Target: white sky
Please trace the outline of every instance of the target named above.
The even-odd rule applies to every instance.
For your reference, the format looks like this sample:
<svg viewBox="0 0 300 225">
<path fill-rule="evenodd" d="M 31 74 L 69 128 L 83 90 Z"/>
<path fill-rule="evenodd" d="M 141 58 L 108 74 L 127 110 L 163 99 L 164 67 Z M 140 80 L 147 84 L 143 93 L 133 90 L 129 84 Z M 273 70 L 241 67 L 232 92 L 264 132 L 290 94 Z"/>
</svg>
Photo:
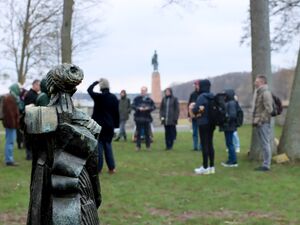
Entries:
<svg viewBox="0 0 300 225">
<path fill-rule="evenodd" d="M 212 3 L 203 2 L 196 7 L 185 9 L 174 6 L 162 8 L 163 0 L 106 0 L 105 4 L 100 6 L 105 9 L 94 9 L 93 13 L 105 20 L 94 28 L 100 31 L 105 29 L 105 36 L 97 42 L 97 48 L 90 52 L 86 52 L 73 62 L 78 65 L 85 71 L 85 78 L 78 90 L 85 91 L 90 83 L 102 77 L 108 78 L 111 84 L 111 92 L 118 92 L 123 88 L 130 92 L 139 92 L 141 86 L 145 85 L 150 87 L 152 70 L 151 59 L 155 49 L 158 53 L 159 71 L 161 75 L 162 89 L 175 82 L 184 82 L 194 79 L 219 75 L 230 72 L 251 71 L 251 50 L 249 46 L 240 46 L 240 39 L 243 33 L 242 28 L 247 17 L 249 0 L 212 0 Z M 272 64 L 275 68 L 282 67 L 290 67 L 295 66 L 298 46 L 290 48 L 288 52 L 272 54 Z"/>
</svg>

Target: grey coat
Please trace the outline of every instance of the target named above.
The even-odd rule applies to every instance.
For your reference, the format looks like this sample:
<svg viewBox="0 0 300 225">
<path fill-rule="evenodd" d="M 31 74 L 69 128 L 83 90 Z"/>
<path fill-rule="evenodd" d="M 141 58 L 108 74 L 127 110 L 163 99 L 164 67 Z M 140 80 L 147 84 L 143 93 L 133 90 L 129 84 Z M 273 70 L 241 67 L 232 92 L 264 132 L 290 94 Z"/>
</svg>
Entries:
<svg viewBox="0 0 300 225">
<path fill-rule="evenodd" d="M 119 101 L 119 111 L 120 121 L 126 121 L 130 118 L 129 117 L 131 110 L 131 106 L 130 99 L 128 99 L 125 95 L 123 98 L 122 96 L 120 100 Z"/>
<path fill-rule="evenodd" d="M 160 116 L 161 120 L 164 125 L 176 125 L 179 115 L 179 103 L 177 98 L 172 95 L 171 96 L 163 98 L 160 107 Z"/>
</svg>

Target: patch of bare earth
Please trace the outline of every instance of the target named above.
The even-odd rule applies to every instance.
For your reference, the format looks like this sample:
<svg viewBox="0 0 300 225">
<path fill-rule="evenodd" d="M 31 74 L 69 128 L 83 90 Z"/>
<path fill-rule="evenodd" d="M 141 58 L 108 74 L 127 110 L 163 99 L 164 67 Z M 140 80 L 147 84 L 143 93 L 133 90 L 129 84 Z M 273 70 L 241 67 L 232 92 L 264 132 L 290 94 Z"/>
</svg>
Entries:
<svg viewBox="0 0 300 225">
<path fill-rule="evenodd" d="M 166 217 L 166 219 L 176 221 L 180 221 L 184 222 L 192 219 L 201 218 L 212 218 L 223 219 L 226 224 L 240 224 L 252 218 L 257 219 L 267 219 L 276 222 L 280 224 L 297 224 L 297 222 L 288 221 L 281 215 L 276 214 L 271 212 L 269 213 L 254 211 L 245 212 L 225 210 L 213 211 L 187 211 L 180 214 L 175 213 L 170 210 L 162 209 L 150 208 L 149 211 L 150 214 L 156 216 Z"/>
<path fill-rule="evenodd" d="M 23 214 L 8 212 L 4 213 L 0 213 L 0 224 L 7 225 L 25 225 L 27 220 L 27 214 L 25 213 Z"/>
</svg>

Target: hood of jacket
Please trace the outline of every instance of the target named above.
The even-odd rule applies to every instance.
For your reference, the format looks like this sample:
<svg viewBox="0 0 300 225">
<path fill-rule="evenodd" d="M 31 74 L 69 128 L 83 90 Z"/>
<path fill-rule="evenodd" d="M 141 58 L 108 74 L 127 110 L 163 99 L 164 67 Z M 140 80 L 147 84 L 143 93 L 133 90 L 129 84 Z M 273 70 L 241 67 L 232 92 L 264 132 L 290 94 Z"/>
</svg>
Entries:
<svg viewBox="0 0 300 225">
<path fill-rule="evenodd" d="M 10 93 L 14 95 L 14 97 L 20 96 L 20 87 L 18 83 L 14 83 L 16 84 L 13 84 L 9 87 Z"/>
<path fill-rule="evenodd" d="M 228 101 L 234 100 L 235 93 L 233 89 L 227 89 L 223 92 L 226 94 L 227 100 Z"/>
<path fill-rule="evenodd" d="M 40 84 L 41 92 L 43 92 L 47 94 L 47 82 L 45 78 L 41 80 Z"/>
<path fill-rule="evenodd" d="M 209 93 L 210 91 L 211 84 L 209 80 L 207 79 L 203 79 L 205 80 L 200 80 L 200 93 Z"/>
</svg>

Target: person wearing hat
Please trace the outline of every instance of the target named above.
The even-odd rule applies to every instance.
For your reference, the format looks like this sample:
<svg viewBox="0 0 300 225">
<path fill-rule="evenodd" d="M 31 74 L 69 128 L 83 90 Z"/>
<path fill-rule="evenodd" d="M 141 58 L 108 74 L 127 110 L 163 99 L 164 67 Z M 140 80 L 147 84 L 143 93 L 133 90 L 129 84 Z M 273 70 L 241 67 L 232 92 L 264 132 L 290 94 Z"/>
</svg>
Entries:
<svg viewBox="0 0 300 225">
<path fill-rule="evenodd" d="M 102 77 L 99 81 L 95 81 L 87 90 L 94 102 L 94 107 L 92 117 L 102 128 L 99 136 L 98 143 L 98 172 L 101 172 L 103 167 L 103 152 L 104 152 L 106 163 L 110 174 L 116 173 L 115 166 L 115 162 L 111 143 L 114 135 L 114 128 L 119 128 L 119 105 L 117 97 L 114 94 L 110 93 L 108 80 Z M 99 84 L 101 93 L 97 93 L 93 91 L 94 87 Z"/>
<path fill-rule="evenodd" d="M 193 150 L 196 151 L 201 150 L 201 143 L 199 143 L 198 127 L 197 122 L 197 117 L 196 115 L 191 112 L 193 111 L 188 110 L 188 116 L 189 120 L 192 124 L 192 128 L 193 144 Z M 194 86 L 194 90 L 190 95 L 188 103 L 188 109 L 192 108 L 191 105 L 194 105 L 197 99 L 200 94 L 200 85 L 199 80 L 196 80 L 193 85 Z"/>
</svg>

